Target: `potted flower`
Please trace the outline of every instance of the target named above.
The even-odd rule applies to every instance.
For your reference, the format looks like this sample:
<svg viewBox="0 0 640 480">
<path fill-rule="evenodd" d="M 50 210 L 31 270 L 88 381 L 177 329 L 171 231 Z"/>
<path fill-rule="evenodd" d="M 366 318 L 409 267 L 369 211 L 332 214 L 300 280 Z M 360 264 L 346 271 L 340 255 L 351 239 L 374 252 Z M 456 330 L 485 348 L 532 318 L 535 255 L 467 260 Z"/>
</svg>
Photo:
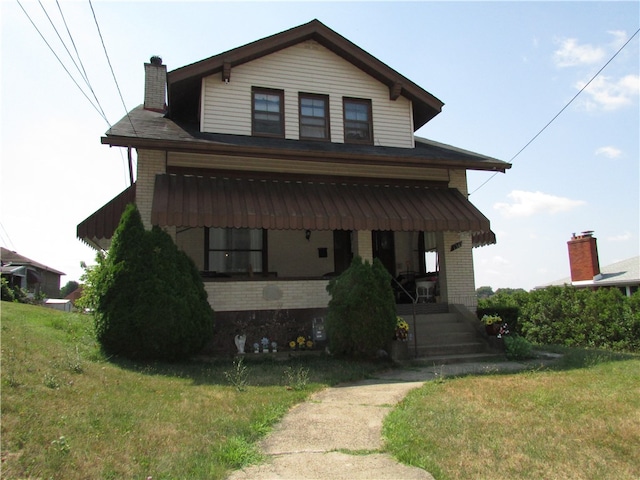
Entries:
<svg viewBox="0 0 640 480">
<path fill-rule="evenodd" d="M 254 352 L 255 353 L 259 353 L 259 345 L 257 342 L 253 344 Z"/>
<path fill-rule="evenodd" d="M 501 317 L 497 315 L 484 315 L 481 320 L 485 327 L 487 334 L 492 335 L 498 335 L 502 326 L 503 322 Z"/>
<path fill-rule="evenodd" d="M 262 348 L 263 353 L 268 353 L 269 351 L 269 339 L 266 337 L 261 338 Z"/>
<path fill-rule="evenodd" d="M 394 340 L 404 341 L 404 342 L 408 341 L 409 324 L 401 317 L 397 317 L 396 322 L 396 326 L 394 336 Z"/>
</svg>

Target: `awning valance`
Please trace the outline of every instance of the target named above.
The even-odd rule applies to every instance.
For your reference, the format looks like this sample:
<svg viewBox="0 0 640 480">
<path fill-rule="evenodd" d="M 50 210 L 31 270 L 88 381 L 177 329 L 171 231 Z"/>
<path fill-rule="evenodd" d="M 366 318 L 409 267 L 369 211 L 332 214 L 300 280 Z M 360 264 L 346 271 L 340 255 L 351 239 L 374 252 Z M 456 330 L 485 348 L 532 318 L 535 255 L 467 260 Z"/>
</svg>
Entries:
<svg viewBox="0 0 640 480">
<path fill-rule="evenodd" d="M 490 221 L 456 189 L 407 186 L 392 186 L 295 181 L 255 180 L 240 178 L 208 177 L 167 174 L 156 175 L 151 221 L 155 226 L 205 227 L 330 230 L 451 231 L 469 231 L 481 237 L 483 232 L 490 232 Z"/>
</svg>

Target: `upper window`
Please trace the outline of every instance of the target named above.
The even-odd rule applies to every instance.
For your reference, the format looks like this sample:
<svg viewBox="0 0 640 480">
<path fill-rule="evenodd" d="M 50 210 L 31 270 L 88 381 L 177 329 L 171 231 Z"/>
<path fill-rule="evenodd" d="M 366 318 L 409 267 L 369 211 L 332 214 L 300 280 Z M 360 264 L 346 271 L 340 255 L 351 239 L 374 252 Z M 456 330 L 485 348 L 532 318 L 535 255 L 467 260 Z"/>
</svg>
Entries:
<svg viewBox="0 0 640 480">
<path fill-rule="evenodd" d="M 252 135 L 284 137 L 284 114 L 283 110 L 284 98 L 284 92 L 280 90 L 274 90 L 258 88 L 252 88 Z"/>
<path fill-rule="evenodd" d="M 373 133 L 371 109 L 371 101 L 363 99 L 343 98 L 344 118 L 344 139 L 345 143 L 373 143 Z"/>
<path fill-rule="evenodd" d="M 329 123 L 328 100 L 328 96 L 299 93 L 299 112 L 300 138 L 304 139 L 329 140 Z"/>
</svg>

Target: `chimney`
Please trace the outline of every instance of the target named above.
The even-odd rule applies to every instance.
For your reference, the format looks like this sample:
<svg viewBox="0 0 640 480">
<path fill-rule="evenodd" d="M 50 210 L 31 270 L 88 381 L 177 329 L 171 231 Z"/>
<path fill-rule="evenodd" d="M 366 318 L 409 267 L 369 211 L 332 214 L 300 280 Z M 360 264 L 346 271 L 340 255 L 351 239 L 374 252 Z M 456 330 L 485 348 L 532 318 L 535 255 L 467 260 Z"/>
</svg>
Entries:
<svg viewBox="0 0 640 480">
<path fill-rule="evenodd" d="M 597 246 L 597 240 L 593 235 L 593 231 L 586 231 L 579 235 L 573 234 L 571 240 L 567 242 L 568 248 L 572 282 L 591 281 L 600 274 Z"/>
<path fill-rule="evenodd" d="M 166 65 L 162 65 L 162 58 L 156 56 L 152 56 L 149 63 L 144 63 L 145 71 L 145 81 L 144 104 L 144 109 L 164 113 L 166 110 L 166 94 L 167 72 Z"/>
</svg>

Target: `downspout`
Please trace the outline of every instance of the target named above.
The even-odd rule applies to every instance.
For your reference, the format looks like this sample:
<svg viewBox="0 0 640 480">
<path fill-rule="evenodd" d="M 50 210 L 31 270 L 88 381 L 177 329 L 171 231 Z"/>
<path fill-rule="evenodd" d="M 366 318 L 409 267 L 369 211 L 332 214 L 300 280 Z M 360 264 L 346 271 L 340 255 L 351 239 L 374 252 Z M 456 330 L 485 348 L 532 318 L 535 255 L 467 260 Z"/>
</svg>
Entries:
<svg viewBox="0 0 640 480">
<path fill-rule="evenodd" d="M 128 147 L 127 148 L 128 162 L 129 172 L 130 182 L 130 186 L 133 185 L 134 181 L 133 170 L 132 161 L 131 146 L 130 146 Z"/>
</svg>

